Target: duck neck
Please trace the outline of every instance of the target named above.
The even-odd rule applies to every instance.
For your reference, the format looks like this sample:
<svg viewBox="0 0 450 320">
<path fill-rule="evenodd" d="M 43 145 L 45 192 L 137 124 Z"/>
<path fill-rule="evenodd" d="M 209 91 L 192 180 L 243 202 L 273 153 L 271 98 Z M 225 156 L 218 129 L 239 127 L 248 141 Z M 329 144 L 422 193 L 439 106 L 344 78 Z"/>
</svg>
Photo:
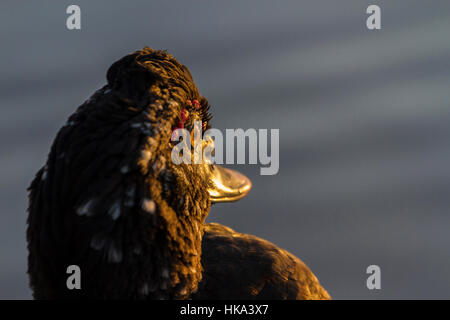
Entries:
<svg viewBox="0 0 450 320">
<path fill-rule="evenodd" d="M 143 295 L 158 299 L 180 299 L 187 298 L 197 290 L 198 283 L 202 280 L 201 249 L 204 222 L 210 206 L 209 195 L 201 174 L 195 171 L 200 169 L 193 166 L 181 165 L 174 165 L 170 160 L 166 152 L 156 149 L 155 144 L 151 141 L 143 145 L 137 162 L 139 170 L 130 180 L 137 181 L 135 200 L 136 206 L 132 214 L 136 216 L 136 221 L 131 224 L 137 237 L 135 242 L 138 254 L 133 255 L 133 263 L 139 267 L 140 280 L 136 281 L 142 285 L 138 291 Z"/>
<path fill-rule="evenodd" d="M 204 222 L 205 218 L 204 209 L 208 208 L 209 204 L 203 205 L 200 199 L 193 199 L 188 193 L 179 198 L 167 199 L 164 185 L 159 178 L 147 177 L 142 185 L 137 184 L 137 189 L 142 191 L 141 196 L 137 190 L 134 206 L 129 212 L 122 212 L 110 234 L 101 238 L 97 242 L 95 233 L 90 243 L 91 250 L 103 257 L 102 262 L 96 267 L 91 277 L 100 278 L 106 281 L 110 279 L 125 279 L 111 287 L 112 292 L 123 291 L 121 297 L 127 297 L 143 299 L 186 299 L 197 290 L 198 285 L 202 278 L 201 249 Z M 122 199 L 126 199 L 130 193 L 126 187 Z M 98 234 L 105 234 L 100 229 Z M 110 293 L 106 287 L 108 297 Z"/>
<path fill-rule="evenodd" d="M 201 247 L 203 232 L 204 218 L 200 208 L 188 194 L 172 202 L 162 198 L 144 199 L 141 206 L 142 212 L 148 215 L 142 219 L 151 227 L 149 231 L 144 231 L 141 235 L 141 241 L 143 248 L 140 259 L 148 264 L 141 269 L 144 280 L 141 289 L 142 294 L 148 294 L 156 298 L 168 299 L 187 298 L 197 290 L 198 283 L 202 280 Z M 152 194 L 164 194 L 163 186 L 155 181 L 149 185 Z M 147 270 L 152 270 L 150 274 Z"/>
</svg>

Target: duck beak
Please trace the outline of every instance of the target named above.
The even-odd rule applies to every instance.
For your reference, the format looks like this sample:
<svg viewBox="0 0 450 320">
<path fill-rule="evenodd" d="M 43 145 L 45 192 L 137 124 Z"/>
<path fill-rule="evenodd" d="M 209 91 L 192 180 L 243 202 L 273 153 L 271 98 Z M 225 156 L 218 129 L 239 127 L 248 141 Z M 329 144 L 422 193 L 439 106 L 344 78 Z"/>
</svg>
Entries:
<svg viewBox="0 0 450 320">
<path fill-rule="evenodd" d="M 213 165 L 212 175 L 212 179 L 213 187 L 208 190 L 210 197 L 211 203 L 226 202 L 231 202 L 236 201 L 246 196 L 250 190 L 252 186 L 251 181 L 247 177 L 240 173 L 236 171 L 217 165 Z"/>
</svg>

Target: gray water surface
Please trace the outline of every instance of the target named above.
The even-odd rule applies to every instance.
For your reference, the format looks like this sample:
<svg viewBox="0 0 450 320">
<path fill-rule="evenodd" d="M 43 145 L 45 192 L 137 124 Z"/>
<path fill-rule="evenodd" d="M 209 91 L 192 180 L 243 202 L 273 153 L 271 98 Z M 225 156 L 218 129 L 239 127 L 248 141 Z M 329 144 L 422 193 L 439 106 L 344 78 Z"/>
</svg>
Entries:
<svg viewBox="0 0 450 320">
<path fill-rule="evenodd" d="M 132 1 L 76 1 L 82 11 L 82 31 L 68 31 L 65 26 L 67 1 L 20 2 L 7 0 L 0 3 L 0 105 L 2 113 L 0 120 L 0 299 L 32 298 L 27 282 L 25 229 L 27 200 L 26 188 L 45 160 L 54 137 L 69 115 L 105 81 L 106 69 L 118 58 L 144 46 L 168 50 L 189 67 L 200 89 L 213 106 L 213 126 L 220 128 L 280 128 L 280 172 L 274 176 L 259 176 L 259 166 L 234 166 L 253 179 L 254 188 L 247 198 L 233 204 L 215 205 L 208 220 L 225 224 L 239 231 L 258 235 L 292 252 L 307 263 L 335 299 L 408 299 L 450 298 L 450 210 L 450 4 L 449 0 L 420 1 L 416 0 L 380 1 L 331 0 L 287 1 Z M 369 4 L 379 4 L 382 9 L 382 31 L 367 31 L 365 10 Z M 382 290 L 369 291 L 366 286 L 366 267 L 372 264 L 380 265 L 382 273 Z"/>
</svg>

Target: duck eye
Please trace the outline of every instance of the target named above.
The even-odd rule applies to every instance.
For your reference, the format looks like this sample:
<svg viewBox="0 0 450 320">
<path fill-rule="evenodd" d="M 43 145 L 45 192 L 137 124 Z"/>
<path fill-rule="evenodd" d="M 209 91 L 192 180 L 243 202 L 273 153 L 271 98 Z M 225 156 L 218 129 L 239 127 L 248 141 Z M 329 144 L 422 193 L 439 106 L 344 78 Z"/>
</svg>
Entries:
<svg viewBox="0 0 450 320">
<path fill-rule="evenodd" d="M 198 110 L 201 108 L 201 105 L 199 101 L 197 100 L 193 100 L 192 103 L 195 109 Z"/>
<path fill-rule="evenodd" d="M 180 122 L 185 123 L 187 120 L 189 116 L 189 111 L 185 109 L 184 108 L 181 112 L 180 118 Z"/>
<path fill-rule="evenodd" d="M 188 119 L 192 118 L 190 122 L 201 121 L 201 131 L 202 135 L 209 127 L 208 125 L 211 118 L 209 111 L 210 107 L 205 99 L 201 99 L 201 103 L 200 101 L 195 99 L 193 100 L 187 99 L 185 109 L 182 109 L 180 115 L 179 119 L 177 123 L 172 129 L 172 134 L 170 143 L 169 143 L 172 148 L 173 146 L 173 141 L 178 139 L 176 135 L 175 130 L 180 129 L 190 129 L 190 133 L 191 141 L 194 141 L 194 135 L 195 127 L 188 124 Z M 198 115 L 198 116 L 191 117 L 191 114 L 188 110 Z M 199 120 L 192 120 L 196 118 Z"/>
</svg>

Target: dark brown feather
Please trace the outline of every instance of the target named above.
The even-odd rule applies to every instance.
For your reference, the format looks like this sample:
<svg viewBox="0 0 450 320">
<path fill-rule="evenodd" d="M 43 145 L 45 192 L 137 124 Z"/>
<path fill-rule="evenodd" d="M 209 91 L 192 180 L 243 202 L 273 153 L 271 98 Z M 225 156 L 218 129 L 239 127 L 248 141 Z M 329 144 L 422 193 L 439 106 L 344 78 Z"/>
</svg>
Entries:
<svg viewBox="0 0 450 320">
<path fill-rule="evenodd" d="M 202 263 L 204 267 L 203 279 L 199 286 L 198 292 L 194 295 L 194 299 L 292 299 L 313 300 L 330 299 L 330 296 L 307 266 L 295 256 L 267 241 L 251 235 L 236 232 L 230 228 L 214 223 L 205 225 L 202 246 Z"/>
<path fill-rule="evenodd" d="M 209 122 L 210 118 L 208 101 L 200 95 L 188 69 L 166 52 L 144 48 L 117 61 L 109 69 L 107 75 L 108 83 L 77 109 L 57 134 L 45 165 L 36 175 L 29 188 L 29 210 L 27 235 L 29 255 L 28 270 L 33 296 L 38 299 L 184 299 L 193 296 L 199 298 L 244 298 L 295 299 L 328 298 L 327 294 L 307 267 L 292 255 L 263 240 L 250 236 L 236 233 L 230 229 L 219 225 L 206 225 L 202 244 L 204 222 L 210 207 L 208 189 L 211 185 L 209 165 L 175 165 L 170 161 L 171 148 L 169 144 L 173 128 L 179 120 L 181 110 L 185 108 L 187 99 L 200 100 L 200 110 L 191 109 L 191 122 L 196 119 Z M 66 268 L 73 264 L 78 265 L 82 272 L 81 290 L 68 290 Z"/>
</svg>

